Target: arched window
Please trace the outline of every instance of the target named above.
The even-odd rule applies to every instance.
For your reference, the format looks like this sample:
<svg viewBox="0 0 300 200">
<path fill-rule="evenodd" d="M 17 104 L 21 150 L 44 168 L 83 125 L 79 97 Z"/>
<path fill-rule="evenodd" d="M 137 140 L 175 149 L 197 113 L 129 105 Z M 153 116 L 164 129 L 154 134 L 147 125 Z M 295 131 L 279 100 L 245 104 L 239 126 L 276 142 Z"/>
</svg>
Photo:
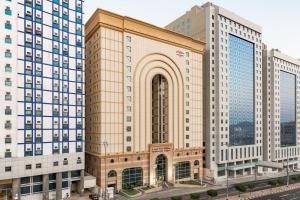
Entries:
<svg viewBox="0 0 300 200">
<path fill-rule="evenodd" d="M 152 81 L 152 143 L 167 143 L 168 141 L 168 84 L 167 79 L 163 76 L 159 74 L 155 75 Z"/>
<path fill-rule="evenodd" d="M 112 170 L 108 172 L 108 176 L 109 178 L 112 177 L 116 177 L 117 176 L 117 172 L 114 170 Z"/>
<path fill-rule="evenodd" d="M 199 160 L 195 160 L 194 163 L 195 166 L 198 166 L 199 164 Z"/>
</svg>

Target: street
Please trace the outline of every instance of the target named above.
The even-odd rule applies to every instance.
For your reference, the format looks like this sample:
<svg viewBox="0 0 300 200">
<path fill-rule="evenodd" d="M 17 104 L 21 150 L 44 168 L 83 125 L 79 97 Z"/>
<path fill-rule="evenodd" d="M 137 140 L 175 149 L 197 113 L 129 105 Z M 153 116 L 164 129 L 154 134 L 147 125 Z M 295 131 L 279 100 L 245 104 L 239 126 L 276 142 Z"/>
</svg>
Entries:
<svg viewBox="0 0 300 200">
<path fill-rule="evenodd" d="M 275 193 L 271 195 L 266 196 L 259 198 L 255 198 L 255 200 L 299 200 L 300 198 L 300 191 L 299 189 L 295 189 L 297 190 L 288 191 L 280 193 Z"/>
</svg>

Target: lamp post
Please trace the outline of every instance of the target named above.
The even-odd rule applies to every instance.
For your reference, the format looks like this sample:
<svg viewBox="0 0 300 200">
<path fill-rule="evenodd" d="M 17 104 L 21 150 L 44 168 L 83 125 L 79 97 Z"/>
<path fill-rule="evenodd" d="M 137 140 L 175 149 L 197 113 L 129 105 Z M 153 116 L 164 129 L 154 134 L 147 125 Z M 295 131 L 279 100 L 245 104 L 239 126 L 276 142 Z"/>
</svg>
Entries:
<svg viewBox="0 0 300 200">
<path fill-rule="evenodd" d="M 289 147 L 287 147 L 287 188 L 289 185 Z"/>
<path fill-rule="evenodd" d="M 230 146 L 228 142 L 227 147 L 227 156 L 226 171 L 227 174 L 226 179 L 226 200 L 230 199 L 229 198 L 229 171 L 228 167 L 229 163 L 229 154 Z"/>
<path fill-rule="evenodd" d="M 105 184 L 104 193 L 105 197 L 104 195 L 104 200 L 108 199 L 107 198 L 107 165 L 106 161 L 107 151 L 108 142 L 106 141 L 105 141 L 101 143 L 104 147 L 105 154 L 104 159 L 105 159 L 104 163 L 105 167 Z"/>
</svg>

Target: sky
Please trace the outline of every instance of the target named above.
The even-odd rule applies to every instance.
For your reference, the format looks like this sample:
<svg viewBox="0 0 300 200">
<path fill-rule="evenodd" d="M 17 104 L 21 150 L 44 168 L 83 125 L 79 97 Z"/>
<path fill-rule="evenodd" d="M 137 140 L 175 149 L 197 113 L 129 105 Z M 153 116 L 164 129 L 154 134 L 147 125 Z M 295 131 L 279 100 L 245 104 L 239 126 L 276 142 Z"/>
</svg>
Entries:
<svg viewBox="0 0 300 200">
<path fill-rule="evenodd" d="M 263 42 L 267 44 L 268 49 L 275 48 L 281 50 L 281 52 L 295 58 L 300 59 L 300 0 L 210 0 L 215 4 L 223 7 L 259 25 L 263 28 Z M 202 0 L 85 0 L 85 22 L 92 15 L 96 8 L 99 8 L 114 12 L 118 14 L 127 16 L 141 20 L 158 26 L 163 27 L 185 13 L 188 10 L 195 5 L 201 5 L 207 2 Z"/>
</svg>

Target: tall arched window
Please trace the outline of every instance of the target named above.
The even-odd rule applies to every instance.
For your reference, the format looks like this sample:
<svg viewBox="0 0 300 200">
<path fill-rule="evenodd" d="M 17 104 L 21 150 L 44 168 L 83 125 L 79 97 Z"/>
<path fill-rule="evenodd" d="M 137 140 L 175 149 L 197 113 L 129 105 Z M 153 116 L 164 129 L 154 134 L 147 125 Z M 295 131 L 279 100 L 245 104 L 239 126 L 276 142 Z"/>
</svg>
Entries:
<svg viewBox="0 0 300 200">
<path fill-rule="evenodd" d="M 153 78 L 152 83 L 152 143 L 167 143 L 168 141 L 168 85 L 167 81 L 165 77 L 161 75 L 157 75 Z"/>
</svg>

